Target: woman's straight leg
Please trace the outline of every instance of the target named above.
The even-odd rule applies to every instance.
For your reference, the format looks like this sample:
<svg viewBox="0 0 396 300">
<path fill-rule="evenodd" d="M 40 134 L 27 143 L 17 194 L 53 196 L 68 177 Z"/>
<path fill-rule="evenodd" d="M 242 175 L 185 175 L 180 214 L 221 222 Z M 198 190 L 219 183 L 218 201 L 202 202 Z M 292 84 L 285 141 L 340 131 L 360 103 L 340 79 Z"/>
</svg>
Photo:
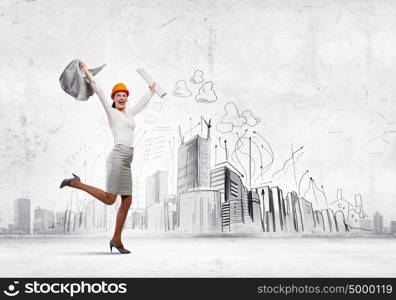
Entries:
<svg viewBox="0 0 396 300">
<path fill-rule="evenodd" d="M 121 244 L 121 234 L 128 212 L 128 211 L 132 203 L 132 196 L 130 195 L 122 195 L 121 198 L 121 204 L 118 210 L 117 214 L 115 231 L 114 232 L 113 238 L 112 238 L 115 243 L 119 245 Z"/>
</svg>

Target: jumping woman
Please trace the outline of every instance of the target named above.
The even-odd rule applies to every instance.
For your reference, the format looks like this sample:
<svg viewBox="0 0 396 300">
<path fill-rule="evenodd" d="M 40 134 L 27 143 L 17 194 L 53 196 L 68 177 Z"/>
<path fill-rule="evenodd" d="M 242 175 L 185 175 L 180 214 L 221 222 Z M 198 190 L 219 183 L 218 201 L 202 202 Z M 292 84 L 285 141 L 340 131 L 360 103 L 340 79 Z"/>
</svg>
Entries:
<svg viewBox="0 0 396 300">
<path fill-rule="evenodd" d="M 121 195 L 121 204 L 117 213 L 116 224 L 114 234 L 110 242 L 110 251 L 114 246 L 123 255 L 131 252 L 124 248 L 121 239 L 121 233 L 130 207 L 132 202 L 132 182 L 131 165 L 133 157 L 134 147 L 134 132 L 135 124 L 134 117 L 147 106 L 155 91 L 155 82 L 149 88 L 149 93 L 144 96 L 134 105 L 130 108 L 126 107 L 129 95 L 129 91 L 123 83 L 118 83 L 113 87 L 111 95 L 114 103 L 110 106 L 103 91 L 91 74 L 86 64 L 80 61 L 80 66 L 84 71 L 88 78 L 93 91 L 97 94 L 105 110 L 110 128 L 114 137 L 114 147 L 107 157 L 106 168 L 106 192 L 100 189 L 83 183 L 77 175 L 73 174 L 73 178 L 64 179 L 61 183 L 60 188 L 67 186 L 86 191 L 91 195 L 106 204 L 111 205 L 115 203 L 117 195 Z"/>
</svg>

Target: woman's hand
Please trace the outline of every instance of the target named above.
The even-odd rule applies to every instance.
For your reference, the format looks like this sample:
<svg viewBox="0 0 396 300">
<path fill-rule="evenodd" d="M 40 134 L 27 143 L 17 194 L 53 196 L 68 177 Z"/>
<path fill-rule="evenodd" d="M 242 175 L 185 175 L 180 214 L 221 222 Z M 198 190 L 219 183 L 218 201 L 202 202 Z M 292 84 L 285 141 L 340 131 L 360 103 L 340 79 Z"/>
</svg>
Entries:
<svg viewBox="0 0 396 300">
<path fill-rule="evenodd" d="M 81 61 L 80 62 L 80 66 L 87 75 L 89 74 L 87 73 L 90 73 L 87 66 L 85 62 Z"/>
<path fill-rule="evenodd" d="M 154 83 L 150 86 L 149 87 L 151 94 L 152 96 L 155 92 L 155 87 L 156 83 Z"/>
<path fill-rule="evenodd" d="M 80 64 L 79 62 L 81 68 L 84 70 L 88 69 L 88 68 L 85 62 L 81 61 L 80 60 Z"/>
</svg>

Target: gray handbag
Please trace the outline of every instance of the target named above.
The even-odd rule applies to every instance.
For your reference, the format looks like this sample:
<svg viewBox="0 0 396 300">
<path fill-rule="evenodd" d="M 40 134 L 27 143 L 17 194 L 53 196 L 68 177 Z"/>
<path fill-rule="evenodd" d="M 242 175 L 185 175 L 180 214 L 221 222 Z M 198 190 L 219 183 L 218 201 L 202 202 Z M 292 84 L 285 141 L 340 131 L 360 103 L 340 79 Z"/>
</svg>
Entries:
<svg viewBox="0 0 396 300">
<path fill-rule="evenodd" d="M 81 101 L 85 101 L 94 94 L 88 78 L 83 70 L 81 70 L 79 65 L 80 61 L 79 59 L 75 59 L 69 63 L 69 64 L 62 73 L 59 79 L 60 84 L 62 89 L 67 93 L 76 99 Z M 94 69 L 89 69 L 92 75 L 96 75 L 107 64 L 103 64 L 103 65 Z"/>
</svg>

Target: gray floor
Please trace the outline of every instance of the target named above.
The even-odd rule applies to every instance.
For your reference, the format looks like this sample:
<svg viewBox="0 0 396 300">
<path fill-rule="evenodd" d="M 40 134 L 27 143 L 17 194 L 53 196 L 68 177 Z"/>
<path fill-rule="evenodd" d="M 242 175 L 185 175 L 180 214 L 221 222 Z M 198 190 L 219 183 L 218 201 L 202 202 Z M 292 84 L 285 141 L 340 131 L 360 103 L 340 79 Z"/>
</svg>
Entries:
<svg viewBox="0 0 396 300">
<path fill-rule="evenodd" d="M 325 237 L 303 238 L 265 237 L 228 237 L 166 236 L 152 235 L 146 236 L 141 234 L 124 238 L 124 245 L 133 252 L 128 255 L 110 254 L 107 237 L 0 237 L 0 277 L 175 277 L 358 277 L 396 277 L 396 238 L 329 238 Z"/>
</svg>

